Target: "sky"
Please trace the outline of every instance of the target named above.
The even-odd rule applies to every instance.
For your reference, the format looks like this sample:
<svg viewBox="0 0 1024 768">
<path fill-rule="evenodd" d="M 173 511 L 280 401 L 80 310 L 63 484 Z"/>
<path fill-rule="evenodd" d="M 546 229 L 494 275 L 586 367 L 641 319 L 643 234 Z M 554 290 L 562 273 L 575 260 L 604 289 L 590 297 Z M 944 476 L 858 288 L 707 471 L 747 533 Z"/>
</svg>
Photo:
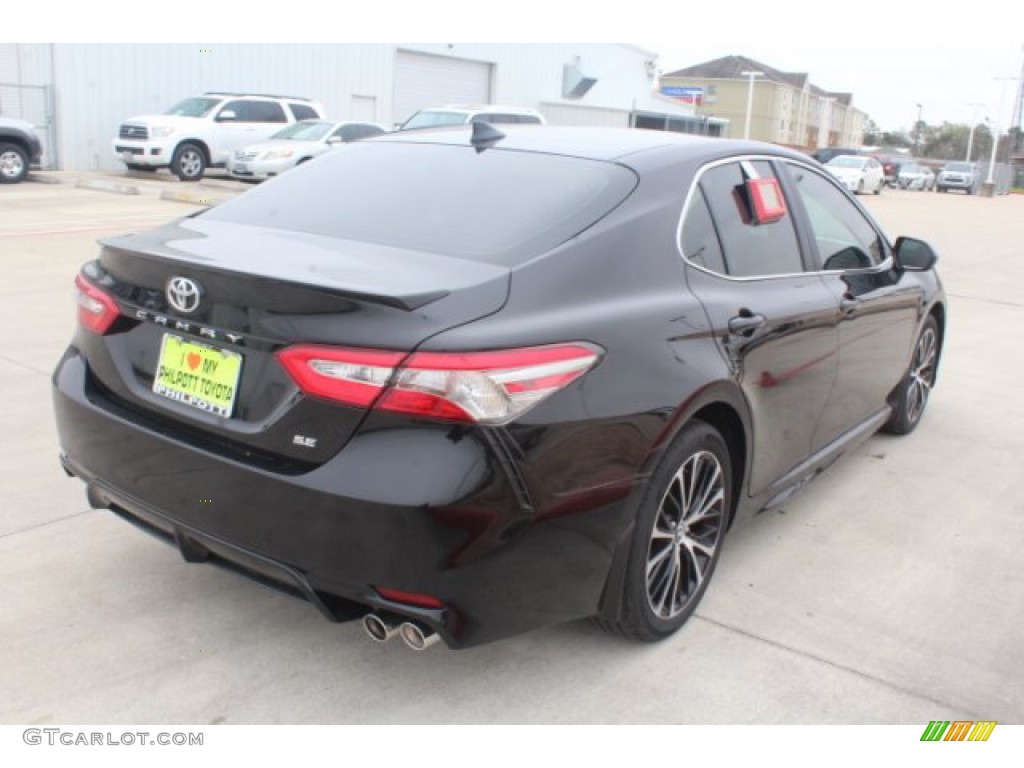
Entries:
<svg viewBox="0 0 1024 768">
<path fill-rule="evenodd" d="M 1019 78 L 1024 60 L 1024 4 L 1018 0 L 972 3 L 912 3 L 899 0 L 859 0 L 852 2 L 797 0 L 538 0 L 384 0 L 367 3 L 307 0 L 290 10 L 280 5 L 262 7 L 197 0 L 180 0 L 154 9 L 155 19 L 142 23 L 117 0 L 48 0 L 42 4 L 7 3 L 0 42 L 476 42 L 620 42 L 637 44 L 658 54 L 663 73 L 731 54 L 744 55 L 780 70 L 807 72 L 813 84 L 830 91 L 853 93 L 853 105 L 867 113 L 883 130 L 910 129 L 919 114 L 926 123 L 983 121 L 987 116 L 1006 128 L 1010 124 L 1018 83 L 995 78 Z"/>
<path fill-rule="evenodd" d="M 710 40 L 690 44 L 646 42 L 642 46 L 659 53 L 659 68 L 666 73 L 726 55 L 743 55 L 782 71 L 807 72 L 812 83 L 828 91 L 853 93 L 853 105 L 865 112 L 884 130 L 909 129 L 918 118 L 917 104 L 921 104 L 921 119 L 929 124 L 981 122 L 987 116 L 996 122 L 1001 96 L 1003 100 L 1001 125 L 1005 128 L 1010 123 L 1018 83 L 1014 81 L 993 79 L 997 77 L 1019 78 L 1024 57 L 1024 25 L 1020 25 L 1020 42 L 1015 43 L 972 45 L 963 44 L 956 56 L 947 55 L 947 44 L 926 42 L 918 46 L 899 47 L 876 43 L 846 46 L 842 41 L 795 41 L 782 45 L 772 40 L 722 43 Z"/>
</svg>

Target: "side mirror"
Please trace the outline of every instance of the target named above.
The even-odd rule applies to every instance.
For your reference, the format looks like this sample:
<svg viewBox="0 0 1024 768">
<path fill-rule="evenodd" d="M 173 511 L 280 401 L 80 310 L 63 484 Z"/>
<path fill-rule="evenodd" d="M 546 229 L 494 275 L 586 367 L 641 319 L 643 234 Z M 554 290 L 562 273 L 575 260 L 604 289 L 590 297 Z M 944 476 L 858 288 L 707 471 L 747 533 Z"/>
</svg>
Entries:
<svg viewBox="0 0 1024 768">
<path fill-rule="evenodd" d="M 344 142 L 344 139 L 340 136 L 332 136 L 328 138 L 326 143 L 330 145 L 336 145 Z"/>
<path fill-rule="evenodd" d="M 221 111 L 218 115 L 216 119 L 218 122 L 225 121 L 232 121 L 237 119 L 237 115 L 235 111 L 230 109 L 226 109 Z"/>
<path fill-rule="evenodd" d="M 895 264 L 898 269 L 910 271 L 927 271 L 933 268 L 937 261 L 938 256 L 929 244 L 919 239 L 900 236 L 896 241 L 894 247 L 894 258 Z"/>
</svg>

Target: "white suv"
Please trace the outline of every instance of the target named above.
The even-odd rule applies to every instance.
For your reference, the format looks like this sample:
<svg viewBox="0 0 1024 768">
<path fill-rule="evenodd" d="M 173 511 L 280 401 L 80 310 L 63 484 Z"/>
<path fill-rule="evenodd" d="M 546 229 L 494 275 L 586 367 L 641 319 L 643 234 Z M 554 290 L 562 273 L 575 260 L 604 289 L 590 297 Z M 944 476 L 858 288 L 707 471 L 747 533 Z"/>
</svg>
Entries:
<svg viewBox="0 0 1024 768">
<path fill-rule="evenodd" d="M 150 171 L 167 167 L 183 181 L 198 181 L 207 167 L 223 167 L 232 151 L 271 136 L 285 125 L 306 119 L 322 118 L 326 115 L 322 105 L 303 98 L 252 94 L 215 92 L 183 100 L 161 115 L 144 115 L 133 117 L 121 125 L 113 149 L 129 169 Z"/>
<path fill-rule="evenodd" d="M 496 105 L 463 105 L 454 104 L 420 110 L 413 115 L 401 126 L 400 130 L 410 130 L 482 122 L 493 124 L 545 124 L 542 114 L 533 109 Z"/>
</svg>

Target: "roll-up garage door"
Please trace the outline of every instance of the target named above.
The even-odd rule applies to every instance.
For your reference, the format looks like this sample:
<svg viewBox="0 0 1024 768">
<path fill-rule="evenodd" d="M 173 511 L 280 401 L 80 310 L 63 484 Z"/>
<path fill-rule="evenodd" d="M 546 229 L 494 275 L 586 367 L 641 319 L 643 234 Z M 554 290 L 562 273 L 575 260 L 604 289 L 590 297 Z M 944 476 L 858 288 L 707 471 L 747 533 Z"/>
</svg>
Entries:
<svg viewBox="0 0 1024 768">
<path fill-rule="evenodd" d="M 393 119 L 397 122 L 403 122 L 420 109 L 439 106 L 450 103 L 472 103 L 485 104 L 491 102 L 491 63 L 402 51 L 398 51 L 395 70 Z"/>
</svg>

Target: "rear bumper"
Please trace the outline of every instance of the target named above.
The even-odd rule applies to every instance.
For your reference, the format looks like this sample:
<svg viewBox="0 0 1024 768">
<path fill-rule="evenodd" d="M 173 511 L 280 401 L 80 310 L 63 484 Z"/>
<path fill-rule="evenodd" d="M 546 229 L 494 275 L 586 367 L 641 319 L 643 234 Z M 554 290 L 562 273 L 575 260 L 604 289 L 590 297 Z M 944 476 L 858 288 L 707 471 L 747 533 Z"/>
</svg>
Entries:
<svg viewBox="0 0 1024 768">
<path fill-rule="evenodd" d="M 314 470 L 299 474 L 280 474 L 218 456 L 125 418 L 90 386 L 86 361 L 71 347 L 54 373 L 54 403 L 65 469 L 85 481 L 94 507 L 108 508 L 178 546 L 187 560 L 223 564 L 311 602 L 332 620 L 354 619 L 373 609 L 415 618 L 435 629 L 451 647 L 464 647 L 597 613 L 616 547 L 628 528 L 627 494 L 594 494 L 592 504 L 575 504 L 566 514 L 543 516 L 529 506 L 497 439 L 482 430 L 377 422 L 370 418 L 341 453 Z M 419 608 L 386 600 L 376 592 L 377 586 L 435 596 L 445 608 Z"/>
<path fill-rule="evenodd" d="M 296 163 L 290 159 L 262 161 L 236 161 L 232 159 L 227 162 L 227 168 L 232 177 L 247 180 L 265 180 L 280 174 L 294 167 Z"/>
</svg>

